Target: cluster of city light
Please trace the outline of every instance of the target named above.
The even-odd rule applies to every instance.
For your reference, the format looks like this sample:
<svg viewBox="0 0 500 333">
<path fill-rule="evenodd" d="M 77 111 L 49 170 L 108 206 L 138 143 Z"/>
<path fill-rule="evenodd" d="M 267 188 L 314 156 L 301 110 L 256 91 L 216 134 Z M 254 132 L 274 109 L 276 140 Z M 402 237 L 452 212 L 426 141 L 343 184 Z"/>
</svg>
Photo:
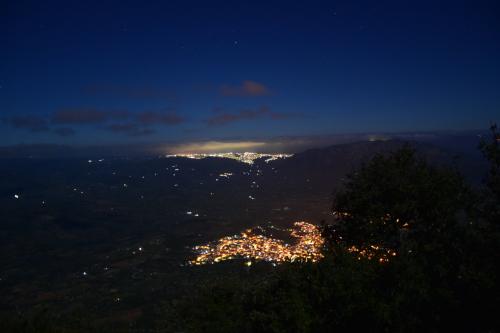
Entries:
<svg viewBox="0 0 500 333">
<path fill-rule="evenodd" d="M 293 156 L 290 154 L 268 154 L 249 152 L 238 153 L 230 152 L 225 153 L 194 153 L 178 154 L 166 155 L 167 158 L 181 157 L 193 159 L 202 159 L 211 157 L 214 158 L 227 158 L 236 160 L 245 163 L 249 164 L 253 164 L 255 160 L 265 158 L 265 162 L 269 162 L 278 159 L 287 158 Z"/>
<path fill-rule="evenodd" d="M 220 174 L 219 173 L 219 177 L 229 178 L 230 177 L 234 174 L 230 172 L 225 172 Z"/>
<path fill-rule="evenodd" d="M 393 250 L 389 249 L 379 246 L 375 245 L 371 245 L 361 248 L 353 245 L 347 249 L 349 252 L 357 255 L 358 260 L 361 260 L 363 258 L 370 260 L 375 259 L 379 261 L 380 263 L 384 263 L 389 262 L 390 258 L 395 256 L 398 254 Z"/>
<path fill-rule="evenodd" d="M 260 234 L 256 234 L 254 229 L 248 229 L 240 234 L 221 238 L 216 242 L 211 243 L 194 247 L 194 251 L 199 255 L 189 263 L 193 265 L 200 265 L 210 263 L 216 263 L 227 260 L 236 259 L 247 259 L 246 265 L 251 265 L 251 260 L 278 263 L 300 261 L 308 261 L 315 262 L 319 260 L 323 257 L 322 250 L 324 240 L 318 227 L 312 224 L 305 222 L 295 222 L 292 228 L 288 230 L 291 236 L 297 239 L 294 244 L 287 244 L 283 240 L 271 238 Z"/>
<path fill-rule="evenodd" d="M 353 245 L 349 247 L 348 246 L 347 251 L 356 255 L 358 260 L 365 259 L 372 260 L 376 260 L 381 263 L 389 262 L 390 258 L 397 256 L 397 252 L 392 249 L 388 248 L 378 245 L 366 245 L 361 247 Z M 383 224 L 394 222 L 399 226 L 400 226 L 401 230 L 405 230 L 409 227 L 408 223 L 403 223 L 399 218 L 395 218 L 390 214 L 388 213 L 380 218 Z M 349 212 L 344 212 L 334 211 L 333 215 L 339 218 L 353 217 Z M 369 222 L 371 225 L 373 222 L 371 219 Z M 342 240 L 342 237 L 339 237 L 339 240 Z"/>
</svg>

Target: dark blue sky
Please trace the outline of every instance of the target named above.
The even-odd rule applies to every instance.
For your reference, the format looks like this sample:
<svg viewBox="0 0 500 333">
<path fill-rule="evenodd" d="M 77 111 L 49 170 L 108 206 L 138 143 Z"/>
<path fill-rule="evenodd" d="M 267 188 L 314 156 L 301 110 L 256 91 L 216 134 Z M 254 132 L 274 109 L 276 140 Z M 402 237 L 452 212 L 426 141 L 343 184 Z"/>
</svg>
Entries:
<svg viewBox="0 0 500 333">
<path fill-rule="evenodd" d="M 231 138 L 240 140 L 284 136 L 319 135 L 358 132 L 379 132 L 484 129 L 500 115 L 500 12 L 498 1 L 227 1 L 223 2 L 207 1 L 19 1 L 2 2 L 0 10 L 1 45 L 0 90 L 0 138 L 3 145 L 23 143 L 103 144 L 180 141 L 185 142 Z"/>
</svg>

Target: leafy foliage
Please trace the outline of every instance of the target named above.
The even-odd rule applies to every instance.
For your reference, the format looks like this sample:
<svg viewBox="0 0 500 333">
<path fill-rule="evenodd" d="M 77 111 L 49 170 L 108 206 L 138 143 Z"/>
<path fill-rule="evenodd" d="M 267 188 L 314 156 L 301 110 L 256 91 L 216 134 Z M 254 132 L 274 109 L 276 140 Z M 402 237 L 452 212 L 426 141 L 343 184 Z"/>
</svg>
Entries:
<svg viewBox="0 0 500 333">
<path fill-rule="evenodd" d="M 498 225 L 500 218 L 500 134 L 497 125 L 493 124 L 490 129 L 491 131 L 491 137 L 490 141 L 483 139 L 480 144 L 479 147 L 485 157 L 489 162 L 490 168 L 485 181 L 487 186 L 488 191 L 485 195 L 484 200 L 484 213 L 489 216 L 490 219 L 495 219 Z"/>
<path fill-rule="evenodd" d="M 377 155 L 369 164 L 362 166 L 360 170 L 350 175 L 344 189 L 336 195 L 332 210 L 337 213 L 339 221 L 337 228 L 342 237 L 355 245 L 376 244 L 383 247 L 396 249 L 400 247 L 402 239 L 420 240 L 434 238 L 438 235 L 445 234 L 459 222 L 459 213 L 464 213 L 471 201 L 471 195 L 462 178 L 455 170 L 437 168 L 430 165 L 424 160 L 418 157 L 412 148 L 407 146 L 389 156 Z"/>
</svg>

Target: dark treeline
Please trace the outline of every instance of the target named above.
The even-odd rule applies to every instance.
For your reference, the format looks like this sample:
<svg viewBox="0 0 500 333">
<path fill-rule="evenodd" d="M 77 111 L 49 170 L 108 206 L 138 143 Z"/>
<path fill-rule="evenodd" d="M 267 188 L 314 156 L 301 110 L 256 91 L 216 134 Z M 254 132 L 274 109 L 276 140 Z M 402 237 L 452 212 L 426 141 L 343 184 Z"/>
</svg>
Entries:
<svg viewBox="0 0 500 333">
<path fill-rule="evenodd" d="M 326 240 L 325 258 L 317 263 L 297 263 L 285 264 L 264 275 L 247 279 L 240 277 L 221 277 L 196 287 L 195 291 L 180 299 L 166 300 L 155 309 L 154 319 L 146 325 L 160 332 L 331 332 L 345 331 L 396 332 L 495 332 L 500 327 L 496 307 L 499 303 L 498 277 L 500 204 L 500 136 L 495 125 L 491 127 L 492 135 L 481 143 L 479 148 L 490 164 L 482 190 L 473 190 L 454 168 L 435 167 L 422 158 L 409 145 L 388 155 L 379 155 L 350 175 L 342 188 L 334 197 L 333 208 L 336 217 L 335 224 L 322 223 L 323 233 Z M 70 332 L 96 330 L 90 323 L 67 325 L 65 329 L 56 329 L 57 323 L 49 313 L 31 319 L 11 318 L 3 320 L 1 331 L 26 332 Z"/>
</svg>

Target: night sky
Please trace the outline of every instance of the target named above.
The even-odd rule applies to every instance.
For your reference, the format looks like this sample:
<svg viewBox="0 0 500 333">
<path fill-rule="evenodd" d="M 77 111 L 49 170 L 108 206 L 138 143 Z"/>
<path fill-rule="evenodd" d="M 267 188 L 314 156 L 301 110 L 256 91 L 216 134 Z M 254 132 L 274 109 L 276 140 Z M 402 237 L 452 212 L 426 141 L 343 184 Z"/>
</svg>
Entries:
<svg viewBox="0 0 500 333">
<path fill-rule="evenodd" d="M 1 46 L 0 83 L 0 145 L 47 143 L 85 145 L 175 142 L 187 143 L 209 140 L 262 140 L 283 136 L 307 136 L 352 133 L 405 132 L 484 129 L 500 115 L 500 6 L 497 1 L 282 1 L 62 1 L 3 1 L 0 8 Z"/>
</svg>

